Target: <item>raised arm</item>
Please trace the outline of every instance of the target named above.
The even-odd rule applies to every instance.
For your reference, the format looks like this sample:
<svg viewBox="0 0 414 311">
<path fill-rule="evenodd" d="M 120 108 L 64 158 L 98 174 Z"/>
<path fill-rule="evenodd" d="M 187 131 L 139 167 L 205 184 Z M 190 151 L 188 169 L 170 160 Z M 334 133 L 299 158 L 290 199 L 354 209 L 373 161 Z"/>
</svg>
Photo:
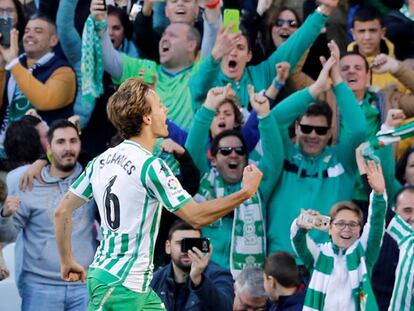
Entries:
<svg viewBox="0 0 414 311">
<path fill-rule="evenodd" d="M 290 235 L 292 246 L 295 252 L 303 262 L 306 268 L 310 271 L 312 271 L 314 265 L 320 253 L 320 250 L 318 246 L 307 233 L 313 227 L 308 227 L 301 225 L 298 221 L 297 217 L 292 223 L 291 228 Z M 315 211 L 311 211 L 307 211 L 318 216 L 319 212 Z"/>
<path fill-rule="evenodd" d="M 285 129 L 303 113 L 317 96 L 323 92 L 325 92 L 330 86 L 328 82 L 329 73 L 333 65 L 336 61 L 334 57 L 330 57 L 325 63 L 319 75 L 317 80 L 308 88 L 298 91 L 292 94 L 288 97 L 282 101 L 272 109 L 271 113 L 276 119 L 281 129 Z"/>
<path fill-rule="evenodd" d="M 123 63 L 120 52 L 116 51 L 109 37 L 107 30 L 103 30 L 98 33 L 101 39 L 102 51 L 103 61 L 104 65 L 104 69 L 115 79 L 120 79 L 122 75 L 123 69 Z M 104 10 L 104 0 L 92 0 L 90 8 L 91 14 L 94 17 L 95 21 L 105 21 L 107 16 Z"/>
<path fill-rule="evenodd" d="M 140 49 L 145 57 L 157 62 L 159 62 L 159 51 L 158 47 L 159 41 L 161 37 L 161 33 L 154 30 L 153 25 L 153 0 L 144 0 L 143 4 L 142 11 L 138 13 L 134 21 L 133 27 L 136 46 Z"/>
<path fill-rule="evenodd" d="M 218 87 L 210 89 L 207 95 L 207 97 L 203 106 L 195 115 L 193 124 L 189 132 L 185 146 L 187 150 L 190 154 L 195 164 L 200 171 L 202 176 L 209 168 L 209 162 L 207 156 L 209 141 L 209 132 L 212 121 L 215 115 L 218 104 L 228 95 L 232 92 L 230 85 L 225 86 L 227 87 Z"/>
<path fill-rule="evenodd" d="M 252 197 L 257 191 L 262 177 L 262 173 L 255 165 L 249 165 L 244 168 L 242 184 L 242 189 L 227 196 L 203 202 L 204 203 L 197 203 L 192 199 L 174 213 L 190 224 L 195 228 L 199 228 L 207 225 L 226 215 L 243 202 Z"/>
<path fill-rule="evenodd" d="M 61 0 L 59 3 L 59 7 L 57 13 L 56 22 L 57 30 L 61 45 L 66 57 L 71 64 L 73 66 L 81 61 L 81 38 L 75 27 L 75 11 L 78 1 L 79 0 Z"/>
<path fill-rule="evenodd" d="M 275 74 L 274 67 L 276 63 L 283 61 L 289 62 L 291 72 L 292 72 L 301 58 L 311 46 L 324 26 L 328 16 L 336 7 L 339 1 L 337 0 L 323 0 L 318 2 L 321 4 L 316 11 L 307 18 L 303 24 L 293 35 L 289 37 L 287 41 L 275 50 L 267 60 L 256 66 L 250 68 L 253 76 L 259 73 L 264 74 L 269 84 Z"/>
<path fill-rule="evenodd" d="M 255 94 L 253 86 L 249 84 L 249 90 L 250 102 L 253 108 L 256 112 L 259 119 L 259 129 L 263 152 L 263 154 L 259 162 L 259 168 L 263 173 L 263 178 L 259 188 L 261 196 L 262 204 L 265 207 L 275 185 L 279 178 L 282 171 L 284 156 L 284 150 L 281 135 L 275 118 L 269 114 L 270 106 L 268 99 L 264 96 L 259 94 Z"/>
<path fill-rule="evenodd" d="M 382 166 L 369 159 L 366 165 L 366 169 L 369 185 L 373 190 L 370 197 L 370 206 L 369 206 L 367 222 L 364 227 L 360 240 L 362 245 L 365 250 L 368 269 L 372 268 L 376 261 L 379 253 L 384 231 L 385 217 L 387 205 L 387 197 L 385 191 L 385 183 L 381 167 Z"/>
<path fill-rule="evenodd" d="M 233 33 L 230 32 L 231 27 L 225 28 L 221 27 L 216 39 L 215 43 L 210 56 L 206 57 L 201 63 L 197 72 L 192 75 L 189 82 L 189 86 L 193 101 L 193 111 L 198 110 L 205 99 L 207 95 L 208 90 L 214 87 L 214 83 L 221 71 L 220 63 L 222 58 L 232 50 L 236 45 L 238 40 L 241 36 L 241 32 Z"/>
<path fill-rule="evenodd" d="M 210 7 L 206 6 L 204 7 L 204 11 L 202 15 L 203 19 L 203 30 L 201 46 L 201 53 L 202 59 L 210 55 L 214 46 L 217 35 L 222 25 L 221 12 L 222 2 L 219 0 L 219 4 L 214 7 Z"/>
<path fill-rule="evenodd" d="M 352 172 L 356 173 L 357 169 L 354 150 L 367 139 L 367 125 L 365 117 L 352 90 L 344 83 L 341 76 L 339 66 L 339 59 L 340 55 L 339 48 L 335 42 L 331 40 L 328 44 L 331 54 L 335 59 L 335 63 L 332 67 L 331 72 L 331 76 L 333 83 L 333 90 L 336 97 L 336 101 L 341 113 L 341 128 L 339 142 L 334 148 L 336 149 L 338 158 L 348 172 Z"/>
</svg>

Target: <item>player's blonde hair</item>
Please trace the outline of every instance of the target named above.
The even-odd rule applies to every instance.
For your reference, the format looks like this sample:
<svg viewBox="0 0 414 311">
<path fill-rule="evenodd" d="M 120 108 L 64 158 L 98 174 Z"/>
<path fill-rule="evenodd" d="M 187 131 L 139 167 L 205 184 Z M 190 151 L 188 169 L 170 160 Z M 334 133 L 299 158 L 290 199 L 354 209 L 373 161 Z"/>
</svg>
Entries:
<svg viewBox="0 0 414 311">
<path fill-rule="evenodd" d="M 143 117 L 151 113 L 151 105 L 147 97 L 149 90 L 153 89 L 140 78 L 130 78 L 123 83 L 119 88 L 109 99 L 107 109 L 108 118 L 123 138 L 128 139 L 133 136 L 138 136 L 141 132 L 143 121 Z"/>
</svg>

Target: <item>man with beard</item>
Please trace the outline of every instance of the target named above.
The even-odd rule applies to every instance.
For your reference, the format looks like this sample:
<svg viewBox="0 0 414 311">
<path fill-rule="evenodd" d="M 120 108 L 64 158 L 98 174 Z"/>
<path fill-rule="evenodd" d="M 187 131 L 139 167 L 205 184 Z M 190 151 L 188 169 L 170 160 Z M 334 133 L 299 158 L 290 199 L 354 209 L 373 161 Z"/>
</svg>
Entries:
<svg viewBox="0 0 414 311">
<path fill-rule="evenodd" d="M 77 161 L 79 155 L 81 144 L 77 129 L 71 122 L 63 119 L 53 122 L 48 133 L 49 146 L 48 151 L 52 158 L 51 164 L 44 167 L 41 172 L 42 182 L 34 180 L 32 190 L 24 192 L 19 190 L 14 186 L 15 191 L 9 194 L 0 213 L 0 240 L 8 242 L 15 240 L 18 234 L 22 232 L 23 255 L 21 273 L 17 283 L 22 297 L 22 310 L 85 310 L 88 303 L 88 297 L 85 284 L 80 282 L 68 283 L 62 280 L 60 276 L 60 265 L 58 252 L 54 235 L 53 218 L 54 211 L 62 197 L 72 183 L 82 173 L 82 167 Z M 72 237 L 73 241 L 74 256 L 82 265 L 87 266 L 92 262 L 97 244 L 93 227 L 94 219 L 94 203 L 93 201 L 82 206 L 73 217 L 75 223 Z"/>
<path fill-rule="evenodd" d="M 210 261 L 210 254 L 202 253 L 199 249 L 194 248 L 186 253 L 182 252 L 181 247 L 181 241 L 185 238 L 200 238 L 201 232 L 183 221 L 177 220 L 171 227 L 165 247 L 165 252 L 171 256 L 171 263 L 156 272 L 150 286 L 161 298 L 168 310 L 232 310 L 232 305 L 234 296 L 233 289 L 233 281 L 232 276 L 229 271 L 222 268 L 216 264 Z"/>
<path fill-rule="evenodd" d="M 238 191 L 228 196 L 198 204 L 188 194 L 163 160 L 153 155 L 154 149 L 157 139 L 168 135 L 166 109 L 156 92 L 140 79 L 134 78 L 126 81 L 110 98 L 107 111 L 110 120 L 125 140 L 117 146 L 106 151 L 89 163 L 85 171 L 71 187 L 62 199 L 55 213 L 56 240 L 59 247 L 61 262 L 61 275 L 66 281 L 86 280 L 86 269 L 73 257 L 71 245 L 72 216 L 85 202 L 94 198 L 97 203 L 101 220 L 100 227 L 103 238 L 94 260 L 88 271 L 88 287 L 91 299 L 89 310 L 166 310 L 160 299 L 150 287 L 153 265 L 153 250 L 158 231 L 160 214 L 163 207 L 197 228 L 211 223 L 232 211 L 236 206 L 254 196 L 260 183 L 262 174 L 255 166 L 249 165 L 243 171 L 243 187 Z"/>
</svg>

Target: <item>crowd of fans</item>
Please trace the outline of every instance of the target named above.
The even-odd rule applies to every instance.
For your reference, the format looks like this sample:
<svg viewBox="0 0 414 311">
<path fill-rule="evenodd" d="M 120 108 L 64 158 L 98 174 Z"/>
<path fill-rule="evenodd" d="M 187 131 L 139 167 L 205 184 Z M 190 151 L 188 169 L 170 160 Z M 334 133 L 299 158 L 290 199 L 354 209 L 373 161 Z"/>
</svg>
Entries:
<svg viewBox="0 0 414 311">
<path fill-rule="evenodd" d="M 195 229 L 166 210 L 162 212 L 157 243 L 153 245 L 155 270 L 151 285 L 168 310 L 411 310 L 414 306 L 414 150 L 412 139 L 374 149 L 377 132 L 386 133 L 407 122 L 414 114 L 414 1 L 326 0 L 285 1 L 281 0 L 117 0 L 113 1 L 41 0 L 0 0 L 0 160 L 1 180 L 0 247 L 16 241 L 16 282 L 22 301 L 22 310 L 86 310 L 88 303 L 88 290 L 82 282 L 67 283 L 60 278 L 59 255 L 54 238 L 53 213 L 59 201 L 92 158 L 125 139 L 107 119 L 107 100 L 125 80 L 138 76 L 153 87 L 168 111 L 168 136 L 157 143 L 155 154 L 168 164 L 187 192 L 200 203 L 240 191 L 244 166 L 254 162 L 264 174 L 259 191 L 229 214 L 210 225 Z M 101 220 L 92 201 L 74 213 L 73 254 L 85 268 L 92 262 L 95 251 L 109 246 L 99 245 Z M 211 245 L 209 253 L 198 251 L 187 254 L 180 249 L 183 238 L 209 237 Z M 240 10 L 240 25 L 236 31 L 222 25 L 224 9 Z M 127 171 L 134 167 L 115 155 L 106 162 L 121 165 Z M 0 254 L 0 281 L 10 273 Z M 331 217 L 325 228 L 321 223 L 324 215 Z"/>
</svg>

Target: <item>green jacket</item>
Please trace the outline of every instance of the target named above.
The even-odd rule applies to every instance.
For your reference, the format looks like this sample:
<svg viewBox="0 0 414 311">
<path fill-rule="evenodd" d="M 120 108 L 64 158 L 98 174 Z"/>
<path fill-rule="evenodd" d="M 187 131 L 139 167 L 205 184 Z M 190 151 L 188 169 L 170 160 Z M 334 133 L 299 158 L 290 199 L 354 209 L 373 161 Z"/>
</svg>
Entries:
<svg viewBox="0 0 414 311">
<path fill-rule="evenodd" d="M 148 79 L 156 79 L 155 89 L 161 100 L 168 109 L 168 118 L 175 123 L 184 129 L 188 130 L 190 126 L 193 116 L 193 112 L 191 106 L 192 99 L 188 84 L 191 75 L 193 75 L 199 69 L 199 62 L 197 62 L 177 73 L 171 74 L 166 71 L 163 66 L 149 60 L 131 57 L 121 52 L 123 67 L 122 75 L 119 80 L 114 79 L 115 84 L 120 84 L 129 78 L 139 76 L 142 71 L 143 73 L 143 79 L 145 79 L 148 74 Z"/>
<path fill-rule="evenodd" d="M 280 62 L 285 61 L 289 62 L 291 66 L 291 73 L 306 51 L 313 43 L 319 34 L 321 29 L 324 27 L 327 17 L 315 12 L 307 18 L 303 25 L 282 45 L 266 60 L 255 66 L 248 66 L 241 77 L 240 81 L 235 81 L 225 76 L 220 67 L 220 62 L 216 61 L 210 56 L 203 60 L 200 66 L 199 71 L 190 78 L 189 86 L 193 101 L 193 110 L 199 109 L 206 97 L 208 90 L 213 87 L 220 86 L 224 86 L 231 82 L 233 88 L 243 107 L 247 107 L 249 102 L 249 97 L 247 87 L 250 83 L 254 86 L 256 90 L 262 90 L 267 88 L 271 83 L 276 74 L 275 69 L 275 65 Z"/>
<path fill-rule="evenodd" d="M 283 146 L 282 141 L 278 127 L 274 117 L 270 115 L 259 120 L 259 128 L 263 149 L 263 156 L 259 162 L 259 168 L 263 173 L 263 177 L 259 189 L 259 193 L 262 209 L 262 213 L 266 216 L 265 206 L 266 206 L 276 182 L 278 179 L 282 170 L 283 160 Z M 192 157 L 202 176 L 210 170 L 204 146 L 208 145 L 208 141 L 210 125 L 213 119 L 215 112 L 202 106 L 195 115 L 195 121 L 189 133 L 186 143 L 186 148 Z M 233 218 L 226 216 L 208 226 L 202 228 L 202 235 L 211 239 L 214 249 L 211 259 L 223 267 L 228 269 L 230 265 L 229 259 L 233 225 Z M 224 190 L 225 194 L 230 194 L 239 190 L 241 186 L 241 182 L 236 184 L 227 184 Z"/>
<path fill-rule="evenodd" d="M 368 127 L 368 139 L 374 138 L 380 129 L 382 122 L 385 122 L 386 114 L 386 110 L 384 94 L 380 92 L 377 93 L 367 90 L 364 99 L 360 105 L 360 107 L 364 114 Z M 401 187 L 401 184 L 395 179 L 395 163 L 392 145 L 389 145 L 374 151 L 375 153 L 380 159 L 386 184 L 388 198 L 390 198 L 388 203 L 392 206 L 395 195 Z M 363 182 L 358 174 L 356 180 L 353 197 L 353 199 L 361 201 L 368 201 L 368 197 L 364 189 Z M 341 124 L 341 129 L 342 131 L 343 124 Z"/>
<path fill-rule="evenodd" d="M 268 225 L 267 229 L 268 247 L 268 253 L 280 250 L 293 252 L 289 239 L 290 225 L 300 212 L 301 208 L 307 209 L 311 208 L 317 210 L 322 214 L 327 215 L 332 205 L 340 200 L 351 200 L 357 168 L 355 158 L 355 148 L 366 139 L 366 124 L 364 116 L 357 103 L 355 96 L 343 81 L 342 82 L 333 88 L 341 112 L 344 129 L 340 134 L 340 142 L 333 147 L 327 146 L 319 156 L 311 157 L 303 154 L 299 146 L 291 143 L 287 131 L 288 126 L 300 115 L 305 111 L 313 99 L 308 90 L 304 89 L 293 94 L 276 106 L 272 112 L 277 118 L 285 144 L 285 162 L 282 174 L 272 194 L 268 208 Z M 318 242 L 327 241 L 327 234 L 320 232 L 313 232 L 312 237 Z"/>
</svg>

